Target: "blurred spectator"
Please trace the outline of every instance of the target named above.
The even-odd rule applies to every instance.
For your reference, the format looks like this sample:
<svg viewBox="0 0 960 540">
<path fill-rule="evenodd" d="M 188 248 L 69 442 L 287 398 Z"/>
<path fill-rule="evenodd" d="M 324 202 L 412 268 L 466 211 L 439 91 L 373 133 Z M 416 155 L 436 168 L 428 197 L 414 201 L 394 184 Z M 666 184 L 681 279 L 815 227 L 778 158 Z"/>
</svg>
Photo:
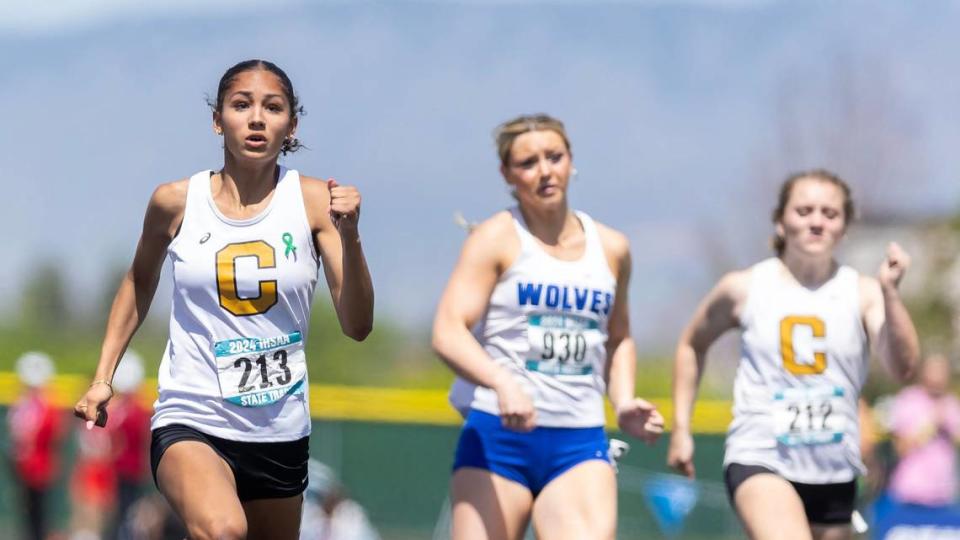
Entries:
<svg viewBox="0 0 960 540">
<path fill-rule="evenodd" d="M 70 481 L 70 499 L 71 503 L 70 540 L 100 540 L 103 536 L 105 527 L 111 520 L 116 497 L 116 475 L 113 469 L 111 435 L 107 429 L 87 429 L 83 423 L 76 423 L 77 450 Z"/>
<path fill-rule="evenodd" d="M 877 450 L 878 436 L 878 428 L 875 421 L 873 412 L 868 402 L 861 396 L 859 400 L 858 409 L 860 432 L 860 442 L 861 458 L 867 470 L 867 474 L 860 478 L 861 485 L 858 491 L 858 496 L 867 499 L 871 499 L 883 489 L 884 465 Z"/>
<path fill-rule="evenodd" d="M 158 493 L 154 491 L 143 496 L 133 503 L 131 507 L 124 517 L 123 533 L 127 535 L 132 540 L 180 540 L 187 537 L 187 532 L 182 522 L 171 508 L 165 498 Z"/>
<path fill-rule="evenodd" d="M 123 525 L 128 518 L 127 514 L 135 501 L 140 497 L 147 471 L 150 437 L 150 410 L 141 403 L 138 394 L 144 375 L 143 363 L 136 353 L 128 351 L 123 357 L 114 375 L 113 388 L 116 394 L 111 400 L 109 406 L 109 420 L 106 427 L 111 436 L 111 445 L 113 468 L 116 474 L 117 490 L 117 503 L 113 521 L 108 538 L 126 540 L 130 538 L 130 532 Z"/>
<path fill-rule="evenodd" d="M 949 392 L 951 369 L 949 361 L 945 356 L 938 354 L 927 358 L 920 368 L 918 384 L 907 387 L 898 394 L 891 412 L 891 431 L 894 438 L 894 445 L 900 460 L 892 475 L 890 486 L 891 495 L 897 501 L 928 506 L 945 506 L 954 502 L 957 492 L 955 445 L 960 441 L 960 401 Z"/>
<path fill-rule="evenodd" d="M 363 508 L 356 502 L 350 499 L 335 474 L 329 467 L 311 458 L 308 465 L 308 486 L 305 496 L 300 536 L 300 540 L 379 540 L 380 537 L 369 521 Z"/>
<path fill-rule="evenodd" d="M 36 352 L 27 352 L 16 361 L 16 371 L 25 391 L 9 410 L 8 421 L 11 442 L 10 455 L 14 476 L 20 491 L 18 499 L 23 506 L 23 515 L 26 519 L 26 538 L 37 540 L 45 538 L 48 529 L 46 506 L 49 493 L 57 473 L 57 457 L 59 449 L 61 430 L 61 419 L 43 390 L 54 373 L 54 364 L 47 355 Z"/>
</svg>

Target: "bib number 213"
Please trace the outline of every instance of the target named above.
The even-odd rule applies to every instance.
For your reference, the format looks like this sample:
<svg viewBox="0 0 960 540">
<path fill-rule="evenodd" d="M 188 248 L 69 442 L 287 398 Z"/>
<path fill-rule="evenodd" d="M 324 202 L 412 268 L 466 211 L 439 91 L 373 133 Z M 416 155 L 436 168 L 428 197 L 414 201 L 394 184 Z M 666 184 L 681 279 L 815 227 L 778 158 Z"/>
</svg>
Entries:
<svg viewBox="0 0 960 540">
<path fill-rule="evenodd" d="M 224 400 L 243 407 L 261 407 L 275 403 L 287 395 L 302 392 L 306 373 L 304 346 L 300 332 L 268 338 L 238 338 L 216 342 L 214 347 L 221 393 Z"/>
</svg>

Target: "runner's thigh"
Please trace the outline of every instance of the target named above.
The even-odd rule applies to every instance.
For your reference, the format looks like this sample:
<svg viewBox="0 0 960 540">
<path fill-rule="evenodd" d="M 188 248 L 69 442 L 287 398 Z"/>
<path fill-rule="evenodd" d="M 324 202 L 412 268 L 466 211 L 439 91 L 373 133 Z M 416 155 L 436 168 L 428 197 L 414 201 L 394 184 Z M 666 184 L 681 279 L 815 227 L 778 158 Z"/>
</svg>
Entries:
<svg viewBox="0 0 960 540">
<path fill-rule="evenodd" d="M 534 505 L 533 516 L 534 526 L 538 537 L 546 539 L 607 540 L 616 538 L 617 498 L 615 473 L 611 465 L 604 460 L 589 460 L 576 465 L 548 483 L 538 496 Z"/>
<path fill-rule="evenodd" d="M 734 494 L 735 507 L 749 537 L 754 540 L 813 540 L 802 501 L 793 486 L 785 479 L 775 474 L 762 473 L 752 475 L 741 483 Z"/>
<path fill-rule="evenodd" d="M 530 491 L 524 486 L 483 469 L 464 467 L 455 471 L 451 484 L 452 528 L 451 539 L 456 540 L 520 540 L 525 533 L 533 501 Z"/>
<path fill-rule="evenodd" d="M 174 442 L 163 454 L 157 468 L 157 483 L 160 490 L 183 521 L 192 540 L 213 539 L 222 540 L 245 539 L 247 532 L 247 524 L 243 508 L 237 496 L 234 476 L 229 466 L 214 450 L 205 443 L 193 440 Z"/>
</svg>

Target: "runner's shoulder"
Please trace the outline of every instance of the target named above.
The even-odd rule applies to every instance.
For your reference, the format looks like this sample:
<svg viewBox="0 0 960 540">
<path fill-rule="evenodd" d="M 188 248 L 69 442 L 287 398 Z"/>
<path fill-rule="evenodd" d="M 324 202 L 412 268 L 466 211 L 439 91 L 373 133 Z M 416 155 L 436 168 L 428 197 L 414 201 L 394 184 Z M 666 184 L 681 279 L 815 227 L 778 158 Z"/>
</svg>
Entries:
<svg viewBox="0 0 960 540">
<path fill-rule="evenodd" d="M 714 288 L 714 293 L 721 298 L 731 301 L 736 305 L 741 305 L 746 299 L 748 295 L 750 286 L 752 273 L 750 268 L 726 272 L 717 282 Z"/>
<path fill-rule="evenodd" d="M 604 252 L 609 254 L 618 260 L 629 257 L 630 251 L 630 243 L 628 237 L 620 231 L 597 221 L 594 221 Z"/>
<path fill-rule="evenodd" d="M 513 217 L 509 211 L 502 210 L 476 225 L 471 232 L 471 236 L 475 235 L 487 241 L 502 241 L 506 235 L 511 235 L 515 236 L 515 231 L 513 223 Z"/>
<path fill-rule="evenodd" d="M 305 197 L 319 197 L 324 200 L 329 198 L 329 188 L 326 180 L 306 175 L 300 175 L 301 189 Z"/>
<path fill-rule="evenodd" d="M 171 228 L 172 223 L 177 223 L 177 227 L 172 228 L 174 230 L 179 227 L 179 222 L 184 214 L 187 202 L 189 182 L 189 177 L 179 180 L 163 183 L 156 187 L 149 202 L 147 213 L 147 225 L 155 225 L 165 230 Z"/>
<path fill-rule="evenodd" d="M 186 205 L 189 182 L 189 177 L 173 181 L 164 183 L 157 186 L 152 194 L 150 202 L 151 206 L 166 213 L 181 213 Z"/>
<path fill-rule="evenodd" d="M 501 263 L 508 257 L 510 252 L 519 249 L 519 240 L 513 222 L 513 218 L 509 211 L 504 210 L 497 213 L 475 226 L 470 232 L 464 244 L 463 250 L 465 254 L 481 255 L 496 260 Z"/>
</svg>

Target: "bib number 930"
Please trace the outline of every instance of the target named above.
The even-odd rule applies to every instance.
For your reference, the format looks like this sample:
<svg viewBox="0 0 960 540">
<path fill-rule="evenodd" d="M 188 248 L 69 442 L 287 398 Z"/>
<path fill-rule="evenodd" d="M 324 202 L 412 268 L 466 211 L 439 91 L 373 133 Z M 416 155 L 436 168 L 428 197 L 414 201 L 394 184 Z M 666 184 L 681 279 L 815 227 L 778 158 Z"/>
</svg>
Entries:
<svg viewBox="0 0 960 540">
<path fill-rule="evenodd" d="M 564 314 L 534 314 L 529 316 L 527 329 L 529 349 L 525 364 L 526 369 L 550 375 L 584 375 L 592 373 L 593 368 L 590 351 L 596 348 L 595 343 L 598 339 L 602 343 L 603 337 L 599 330 L 597 321 L 576 315 Z"/>
<path fill-rule="evenodd" d="M 548 331 L 544 331 L 542 351 L 540 356 L 541 360 L 548 361 L 556 359 L 560 363 L 564 363 L 571 360 L 575 362 L 583 362 L 585 358 L 587 346 L 586 339 L 581 332 L 574 332 L 564 331 L 560 332 Z"/>
</svg>

